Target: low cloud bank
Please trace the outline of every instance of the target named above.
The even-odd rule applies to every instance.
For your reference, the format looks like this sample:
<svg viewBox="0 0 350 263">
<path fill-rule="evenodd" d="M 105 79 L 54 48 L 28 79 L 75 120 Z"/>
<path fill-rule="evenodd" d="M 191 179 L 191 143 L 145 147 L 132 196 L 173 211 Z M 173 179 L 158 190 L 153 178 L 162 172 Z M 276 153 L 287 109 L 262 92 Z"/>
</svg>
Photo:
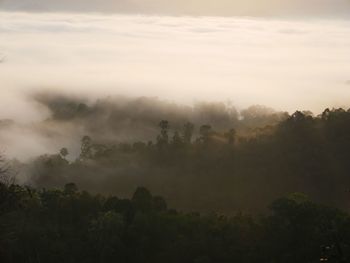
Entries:
<svg viewBox="0 0 350 263">
<path fill-rule="evenodd" d="M 95 127 L 100 128 L 100 137 L 126 139 L 147 139 L 155 135 L 159 119 L 169 119 L 175 127 L 190 119 L 198 125 L 209 123 L 218 128 L 224 123 L 235 124 L 231 118 L 236 114 L 230 105 L 243 109 L 255 104 L 266 105 L 282 112 L 293 112 L 298 109 L 310 110 L 317 114 L 327 107 L 347 107 L 350 100 L 349 78 L 350 58 L 350 25 L 348 20 L 302 20 L 206 17 L 199 18 L 134 15 L 104 15 L 56 13 L 23 13 L 1 12 L 0 17 L 0 58 L 5 58 L 0 65 L 0 85 L 2 101 L 0 107 L 1 130 L 0 143 L 10 157 L 24 158 L 46 152 L 56 152 L 64 145 L 78 145 L 82 135 L 92 132 Z M 78 98 L 79 104 L 86 104 L 90 112 L 84 118 L 77 116 L 72 119 L 62 119 L 63 112 L 55 112 L 51 99 L 46 95 L 39 98 L 37 94 L 64 94 L 70 98 Z M 198 101 L 221 101 L 216 108 L 198 118 Z M 114 99 L 119 94 L 129 98 L 146 97 L 142 99 Z M 96 98 L 107 98 L 97 103 Z M 111 118 L 111 122 L 102 118 Z M 77 152 L 78 148 L 69 150 Z"/>
<path fill-rule="evenodd" d="M 345 20 L 301 20 L 206 17 L 201 18 L 187 17 L 169 17 L 122 15 L 111 15 L 33 14 L 2 12 L 0 16 L 0 54 L 7 58 L 0 65 L 0 81 L 2 97 L 11 98 L 11 106 L 17 99 L 23 107 L 28 103 L 23 101 L 23 95 L 38 90 L 61 91 L 93 97 L 104 97 L 110 95 L 122 94 L 136 97 L 143 96 L 157 97 L 190 105 L 195 101 L 231 101 L 234 105 L 243 108 L 256 104 L 268 105 L 274 108 L 292 112 L 296 109 L 308 109 L 318 113 L 327 107 L 346 106 L 350 98 L 350 90 L 346 84 L 349 79 L 350 57 L 350 22 Z M 6 105 L 0 106 L 1 118 L 16 116 L 14 108 Z"/>
<path fill-rule="evenodd" d="M 52 153 L 58 153 L 62 147 L 68 147 L 72 158 L 76 157 L 80 150 L 81 138 L 86 135 L 91 136 L 96 142 L 105 143 L 117 143 L 155 140 L 159 132 L 159 121 L 168 119 L 172 131 L 182 131 L 184 123 L 190 122 L 194 124 L 196 134 L 202 124 L 208 124 L 218 131 L 224 131 L 233 128 L 242 131 L 252 128 L 261 127 L 268 125 L 273 125 L 286 118 L 287 112 L 278 112 L 270 108 L 259 106 L 252 106 L 244 110 L 239 111 L 231 105 L 219 102 L 199 102 L 192 106 L 188 106 L 148 97 L 133 98 L 122 96 L 111 97 L 92 101 L 88 98 L 43 92 L 32 96 L 33 103 L 47 112 L 47 118 L 42 120 L 28 123 L 21 123 L 8 119 L 0 120 L 0 144 L 8 157 L 24 160 L 41 154 Z"/>
</svg>

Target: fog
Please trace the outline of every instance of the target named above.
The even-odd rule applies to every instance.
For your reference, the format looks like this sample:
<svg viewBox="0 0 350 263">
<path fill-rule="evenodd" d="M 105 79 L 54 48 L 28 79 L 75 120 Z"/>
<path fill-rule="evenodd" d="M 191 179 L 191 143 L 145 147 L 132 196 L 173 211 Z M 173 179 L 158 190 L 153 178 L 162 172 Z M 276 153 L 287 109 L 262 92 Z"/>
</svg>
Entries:
<svg viewBox="0 0 350 263">
<path fill-rule="evenodd" d="M 1 133 L 1 143 L 11 158 L 17 154 L 21 157 L 42 153 L 48 150 L 55 151 L 64 144 L 76 139 L 87 130 L 67 125 L 67 129 L 74 130 L 74 136 L 68 140 L 66 133 L 52 124 L 44 126 L 55 132 L 55 136 L 46 130 L 44 137 L 36 131 L 52 113 L 47 106 L 34 99 L 36 93 L 50 92 L 83 98 L 88 104 L 100 99 L 122 95 L 131 98 L 147 97 L 156 98 L 168 105 L 173 103 L 182 107 L 191 106 L 201 101 L 222 102 L 226 105 L 233 105 L 239 110 L 258 104 L 265 105 L 280 111 L 310 110 L 317 114 L 327 107 L 348 107 L 350 96 L 349 82 L 350 54 L 350 24 L 349 20 L 331 19 L 279 19 L 275 18 L 162 16 L 134 15 L 115 15 L 55 13 L 34 13 L 0 12 L 0 86 L 1 92 L 0 119 L 12 119 L 17 123 L 11 129 Z M 9 121 L 2 121 L 2 126 L 8 127 Z M 156 115 L 152 124 L 157 125 Z"/>
<path fill-rule="evenodd" d="M 0 0 L 0 259 L 4 262 L 112 262 L 116 258 L 120 262 L 207 262 L 307 262 L 325 261 L 350 262 L 350 205 L 349 201 L 350 167 L 350 0 L 33 0 Z"/>
<path fill-rule="evenodd" d="M 86 135 L 91 136 L 95 143 L 112 144 L 155 141 L 159 133 L 159 120 L 169 120 L 171 132 L 177 131 L 181 132 L 185 123 L 191 122 L 195 127 L 194 133 L 198 135 L 199 127 L 204 124 L 210 124 L 218 131 L 224 132 L 234 127 L 240 132 L 245 133 L 252 128 L 261 127 L 268 125 L 273 125 L 287 118 L 287 112 L 278 112 L 270 108 L 256 105 L 240 111 L 228 103 L 214 102 L 197 102 L 192 106 L 188 106 L 154 98 L 146 97 L 133 98 L 124 96 L 114 96 L 94 101 L 84 96 L 63 95 L 60 93 L 45 92 L 33 94 L 26 99 L 43 114 L 43 119 L 32 120 L 31 122 L 22 122 L 14 120 L 6 119 L 0 121 L 0 144 L 7 157 L 26 161 L 39 155 L 46 154 L 57 154 L 62 147 L 68 147 L 70 154 L 70 159 L 75 160 L 80 153 L 81 139 Z"/>
<path fill-rule="evenodd" d="M 3 12 L 0 16 L 0 49 L 5 59 L 0 65 L 0 76 L 2 96 L 15 98 L 14 91 L 22 95 L 36 89 L 48 89 L 103 96 L 119 94 L 135 96 L 155 96 L 183 103 L 190 104 L 197 100 L 230 101 L 239 108 L 255 104 L 262 104 L 281 110 L 293 111 L 297 109 L 306 109 L 318 112 L 329 106 L 343 106 L 348 104 L 350 93 L 348 82 L 350 78 L 348 70 L 350 62 L 350 22 L 346 20 L 292 20 L 208 17 L 197 18 L 189 17 L 173 17 L 110 15 L 32 14 Z M 14 107 L 8 107 L 6 103 L 1 106 L 1 118 L 17 116 Z"/>
</svg>

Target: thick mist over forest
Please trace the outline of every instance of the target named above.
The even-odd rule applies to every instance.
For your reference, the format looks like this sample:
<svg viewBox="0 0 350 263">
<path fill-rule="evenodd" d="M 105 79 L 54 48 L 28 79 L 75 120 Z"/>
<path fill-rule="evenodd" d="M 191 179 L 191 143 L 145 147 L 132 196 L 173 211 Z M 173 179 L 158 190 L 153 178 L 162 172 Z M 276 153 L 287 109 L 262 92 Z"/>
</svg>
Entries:
<svg viewBox="0 0 350 263">
<path fill-rule="evenodd" d="M 335 160 L 328 155 L 327 150 L 337 155 L 343 153 L 328 147 L 335 143 L 328 133 L 328 123 L 321 117 L 326 108 L 347 110 L 350 98 L 349 80 L 350 42 L 349 20 L 343 19 L 320 18 L 252 17 L 207 17 L 74 13 L 64 13 L 58 6 L 56 12 L 0 12 L 1 52 L 0 74 L 2 102 L 0 106 L 0 141 L 2 154 L 11 162 L 18 182 L 38 187 L 58 187 L 71 181 L 90 191 L 128 196 L 136 186 L 144 185 L 168 198 L 171 205 L 183 209 L 208 212 L 215 207 L 225 213 L 239 210 L 262 211 L 271 200 L 289 192 L 302 191 L 323 202 L 345 208 L 341 195 L 332 192 L 328 201 L 320 190 L 332 185 L 325 178 L 315 190 L 304 176 L 322 171 L 324 178 L 334 171 L 343 183 L 347 165 L 341 163 L 336 170 Z M 322 146 L 326 140 L 328 146 L 318 150 L 306 142 L 305 148 L 310 150 L 294 149 L 283 136 L 294 131 L 284 128 L 297 110 L 307 119 L 313 119 L 306 126 L 313 131 L 305 138 L 314 138 Z M 82 158 L 83 137 L 91 144 L 89 158 Z M 166 121 L 166 149 L 161 146 L 165 130 L 159 127 L 160 121 Z M 313 150 L 320 153 L 313 159 L 316 163 L 302 159 L 313 155 Z M 190 128 L 191 140 L 185 139 Z M 316 166 L 321 159 L 324 166 Z M 291 155 L 281 154 L 282 149 Z"/>
<path fill-rule="evenodd" d="M 116 194 L 123 197 L 129 196 L 135 187 L 142 185 L 165 197 L 171 206 L 186 211 L 196 210 L 207 213 L 213 211 L 229 214 L 239 211 L 254 213 L 265 211 L 268 204 L 280 196 L 295 192 L 301 192 L 320 202 L 345 209 L 349 208 L 346 200 L 349 166 L 347 157 L 349 153 L 349 129 L 350 111 L 346 109 L 326 109 L 319 115 L 315 116 L 309 111 L 300 111 L 290 114 L 261 106 L 253 106 L 239 111 L 232 106 L 221 103 L 198 103 L 192 107 L 179 105 L 152 98 L 136 98 L 116 97 L 90 102 L 82 98 L 41 93 L 32 98 L 49 112 L 49 117 L 43 121 L 29 124 L 21 124 L 8 120 L 1 123 L 1 133 L 2 144 L 14 149 L 14 157 L 22 157 L 23 160 L 7 160 L 16 181 L 37 188 L 52 188 L 72 182 L 93 193 Z"/>
<path fill-rule="evenodd" d="M 254 105 L 245 109 L 237 109 L 229 103 L 217 102 L 198 102 L 191 106 L 185 105 L 150 97 L 139 97 L 115 96 L 94 100 L 89 97 L 84 97 L 44 92 L 33 94 L 26 99 L 28 104 L 32 106 L 31 110 L 43 113 L 40 119 L 33 119 L 27 123 L 11 119 L 1 119 L 0 124 L 0 140 L 2 147 L 8 157 L 24 160 L 46 153 L 56 153 L 64 146 L 69 148 L 73 158 L 78 156 L 80 148 L 80 139 L 85 135 L 91 136 L 100 143 L 116 143 L 154 140 L 158 133 L 158 122 L 163 119 L 170 120 L 172 131 L 181 130 L 184 123 L 190 122 L 197 126 L 196 134 L 201 125 L 209 123 L 217 128 L 220 132 L 235 127 L 243 133 L 247 132 L 251 129 L 275 124 L 287 117 L 287 112 L 279 112 L 264 106 Z M 28 113 L 30 117 L 36 113 Z"/>
<path fill-rule="evenodd" d="M 350 0 L 111 0 L 0 0 L 0 261 L 6 263 L 31 262 L 138 263 L 273 263 L 350 262 Z"/>
</svg>

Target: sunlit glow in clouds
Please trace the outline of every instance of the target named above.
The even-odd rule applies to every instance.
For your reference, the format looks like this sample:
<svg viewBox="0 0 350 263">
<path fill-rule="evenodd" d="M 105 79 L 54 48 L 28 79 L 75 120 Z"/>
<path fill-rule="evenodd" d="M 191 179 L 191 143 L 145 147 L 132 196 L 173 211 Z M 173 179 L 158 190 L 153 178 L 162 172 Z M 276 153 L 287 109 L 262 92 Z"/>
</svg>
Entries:
<svg viewBox="0 0 350 263">
<path fill-rule="evenodd" d="M 204 17 L 169 17 L 121 15 L 33 14 L 2 12 L 0 16 L 0 52 L 6 56 L 5 62 L 0 65 L 0 86 L 2 95 L 11 94 L 12 100 L 16 98 L 12 92 L 21 93 L 35 89 L 49 89 L 101 96 L 117 94 L 156 96 L 188 104 L 196 100 L 229 100 L 239 107 L 243 107 L 253 104 L 263 104 L 283 110 L 308 109 L 318 112 L 324 107 L 341 106 L 350 106 L 350 87 L 348 83 L 350 76 L 350 21 L 343 20 L 312 20 L 308 21 L 246 18 Z M 0 106 L 0 118 L 16 116 L 16 110 Z"/>
</svg>

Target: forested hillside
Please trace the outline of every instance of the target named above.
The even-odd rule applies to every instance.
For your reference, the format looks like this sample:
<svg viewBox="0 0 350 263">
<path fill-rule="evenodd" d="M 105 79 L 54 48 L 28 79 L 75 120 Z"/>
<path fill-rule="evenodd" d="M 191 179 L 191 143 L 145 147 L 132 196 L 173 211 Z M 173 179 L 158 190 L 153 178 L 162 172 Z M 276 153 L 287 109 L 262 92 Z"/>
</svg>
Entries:
<svg viewBox="0 0 350 263">
<path fill-rule="evenodd" d="M 0 0 L 0 263 L 335 263 L 350 263 L 350 0 L 35 0 Z"/>
<path fill-rule="evenodd" d="M 81 188 L 95 193 L 114 194 L 125 197 L 130 196 L 135 187 L 142 185 L 165 197 L 171 206 L 184 211 L 217 212 L 229 214 L 241 211 L 256 213 L 264 211 L 269 203 L 280 197 L 293 192 L 303 192 L 318 202 L 345 209 L 349 209 L 350 167 L 350 112 L 342 109 L 326 110 L 315 118 L 308 112 L 297 112 L 274 124 L 258 128 L 245 128 L 217 129 L 209 123 L 198 126 L 188 122 L 174 128 L 170 119 L 160 121 L 158 135 L 153 141 L 117 142 L 104 142 L 89 135 L 82 137 L 80 155 L 76 158 L 69 155 L 69 145 L 55 155 L 43 155 L 26 164 L 14 163 L 13 166 L 29 176 L 27 181 L 30 185 L 41 188 L 59 187 L 70 182 L 77 183 Z"/>
<path fill-rule="evenodd" d="M 345 262 L 349 255 L 350 220 L 348 215 L 338 210 L 313 203 L 303 194 L 295 194 L 274 201 L 271 205 L 269 214 L 263 217 L 252 217 L 239 213 L 231 217 L 213 214 L 203 216 L 197 213 L 181 213 L 168 208 L 164 198 L 152 195 L 148 190 L 142 187 L 137 188 L 131 199 L 122 199 L 115 196 L 92 195 L 84 191 L 79 191 L 75 184 L 67 184 L 63 189 L 49 190 L 37 190 L 16 185 L 7 185 L 0 183 L 0 257 L 2 263 L 27 262 L 123 262 L 128 263 L 139 262 L 209 263 L 224 262 L 258 263 L 265 262 L 304 263 L 324 261 L 337 262 Z"/>
</svg>

